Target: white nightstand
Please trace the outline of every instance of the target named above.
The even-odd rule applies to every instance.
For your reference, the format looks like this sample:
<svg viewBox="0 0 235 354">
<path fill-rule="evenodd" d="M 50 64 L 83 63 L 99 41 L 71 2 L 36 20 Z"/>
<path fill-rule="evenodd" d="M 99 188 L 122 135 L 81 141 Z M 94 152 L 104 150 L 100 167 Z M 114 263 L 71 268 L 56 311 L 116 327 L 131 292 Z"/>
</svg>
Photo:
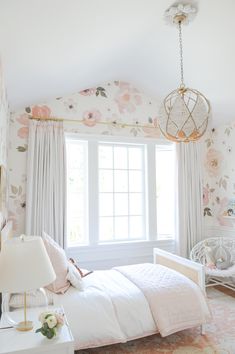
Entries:
<svg viewBox="0 0 235 354">
<path fill-rule="evenodd" d="M 61 331 L 58 336 L 52 339 L 48 339 L 39 333 L 35 333 L 35 330 L 42 326 L 38 320 L 38 315 L 46 309 L 40 308 L 27 309 L 27 316 L 29 320 L 33 320 L 34 324 L 33 330 L 26 332 L 20 332 L 13 328 L 7 329 L 0 329 L 0 354 L 59 354 L 74 354 L 74 346 L 73 344 L 74 340 L 72 334 L 68 325 L 66 323 L 61 329 Z M 22 310 L 18 310 L 11 313 L 12 318 L 14 314 L 14 321 L 22 320 L 23 313 Z M 52 307 L 49 307 L 49 310 L 56 310 Z M 3 320 L 1 326 L 3 326 Z"/>
</svg>

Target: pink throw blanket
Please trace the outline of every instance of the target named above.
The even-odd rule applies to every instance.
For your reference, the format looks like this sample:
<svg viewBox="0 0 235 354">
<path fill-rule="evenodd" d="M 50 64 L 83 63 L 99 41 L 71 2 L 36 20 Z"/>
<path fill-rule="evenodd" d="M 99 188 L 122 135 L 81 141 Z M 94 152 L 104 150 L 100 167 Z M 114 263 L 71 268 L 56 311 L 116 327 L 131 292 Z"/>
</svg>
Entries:
<svg viewBox="0 0 235 354">
<path fill-rule="evenodd" d="M 144 294 L 149 304 L 154 320 L 161 335 L 166 336 L 178 331 L 203 324 L 210 320 L 211 316 L 206 300 L 200 288 L 188 278 L 177 272 L 161 265 L 153 264 L 137 264 L 137 265 L 117 267 L 113 268 L 120 272 L 137 286 Z"/>
</svg>

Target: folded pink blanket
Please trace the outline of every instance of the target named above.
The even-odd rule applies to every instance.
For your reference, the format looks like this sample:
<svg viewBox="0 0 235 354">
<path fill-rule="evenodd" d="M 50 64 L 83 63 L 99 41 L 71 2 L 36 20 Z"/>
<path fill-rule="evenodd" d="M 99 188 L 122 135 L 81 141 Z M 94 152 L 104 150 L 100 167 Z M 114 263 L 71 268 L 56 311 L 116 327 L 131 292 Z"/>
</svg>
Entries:
<svg viewBox="0 0 235 354">
<path fill-rule="evenodd" d="M 172 333 L 188 328 L 197 326 L 205 323 L 209 321 L 212 316 L 208 307 L 206 299 L 200 288 L 196 284 L 186 277 L 179 273 L 166 267 L 156 264 L 138 264 L 129 266 L 115 267 L 114 269 L 120 272 L 137 286 L 144 294 L 149 304 L 154 320 L 161 335 L 166 336 Z"/>
</svg>

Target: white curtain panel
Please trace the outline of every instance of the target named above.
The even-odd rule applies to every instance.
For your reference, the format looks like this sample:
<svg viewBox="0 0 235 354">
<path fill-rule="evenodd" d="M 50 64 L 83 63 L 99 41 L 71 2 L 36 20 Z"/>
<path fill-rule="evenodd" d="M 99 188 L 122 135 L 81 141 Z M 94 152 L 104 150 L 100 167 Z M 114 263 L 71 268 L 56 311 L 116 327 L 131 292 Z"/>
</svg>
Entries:
<svg viewBox="0 0 235 354">
<path fill-rule="evenodd" d="M 177 189 L 178 193 L 177 200 L 177 209 L 176 207 L 177 215 L 177 231 L 176 236 L 177 246 L 177 250 L 180 255 L 184 257 L 188 257 L 193 246 L 204 238 L 203 207 L 203 196 L 202 173 L 201 144 L 200 142 L 196 142 L 192 143 L 180 143 L 176 145 L 177 177 Z"/>
<path fill-rule="evenodd" d="M 27 159 L 27 185 L 26 208 L 26 235 L 42 235 L 43 230 L 47 233 L 57 242 L 63 247 L 65 247 L 66 217 L 66 163 L 65 140 L 64 131 L 62 122 L 48 121 L 41 121 L 31 120 L 29 128 L 28 161 Z"/>
</svg>

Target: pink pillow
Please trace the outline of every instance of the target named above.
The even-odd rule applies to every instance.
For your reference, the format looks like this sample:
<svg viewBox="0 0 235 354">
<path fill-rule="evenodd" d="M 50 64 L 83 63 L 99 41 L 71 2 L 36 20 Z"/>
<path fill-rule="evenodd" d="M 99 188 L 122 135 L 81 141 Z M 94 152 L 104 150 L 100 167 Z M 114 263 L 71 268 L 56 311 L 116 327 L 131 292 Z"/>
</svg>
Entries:
<svg viewBox="0 0 235 354">
<path fill-rule="evenodd" d="M 69 288 L 70 284 L 68 280 L 66 279 L 68 272 L 68 265 L 67 258 L 65 252 L 49 235 L 44 232 L 42 238 L 53 267 L 56 274 L 56 278 L 54 282 L 48 285 L 46 288 L 51 291 L 55 293 L 64 293 Z"/>
</svg>

